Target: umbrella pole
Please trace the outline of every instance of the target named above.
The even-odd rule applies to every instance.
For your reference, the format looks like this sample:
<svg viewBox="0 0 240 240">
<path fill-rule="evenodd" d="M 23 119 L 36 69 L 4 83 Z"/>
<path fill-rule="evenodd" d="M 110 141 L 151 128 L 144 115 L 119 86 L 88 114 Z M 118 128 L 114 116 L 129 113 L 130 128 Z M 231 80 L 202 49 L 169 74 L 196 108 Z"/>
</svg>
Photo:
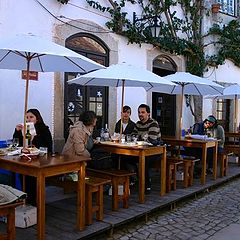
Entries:
<svg viewBox="0 0 240 240">
<path fill-rule="evenodd" d="M 238 99 L 236 94 L 235 93 L 234 104 L 235 109 L 234 112 L 234 132 L 237 132 L 237 117 L 238 103 Z"/>
<path fill-rule="evenodd" d="M 123 110 L 124 98 L 125 84 L 125 80 L 122 80 L 122 93 L 121 108 L 121 117 L 120 132 L 120 139 L 121 141 L 122 133 L 122 114 Z"/>
<path fill-rule="evenodd" d="M 181 87 L 181 94 L 180 99 L 181 97 L 180 102 L 180 117 L 179 126 L 178 137 L 181 138 L 182 124 L 183 115 L 182 117 L 183 108 L 183 101 L 184 93 L 183 95 L 184 91 L 184 84 L 182 84 Z"/>
<path fill-rule="evenodd" d="M 30 61 L 31 60 L 28 56 L 27 58 L 27 65 L 26 80 L 25 98 L 24 114 L 24 121 L 23 136 L 23 148 L 27 147 L 26 144 L 26 116 L 28 105 L 28 97 L 29 81 L 29 77 Z"/>
</svg>

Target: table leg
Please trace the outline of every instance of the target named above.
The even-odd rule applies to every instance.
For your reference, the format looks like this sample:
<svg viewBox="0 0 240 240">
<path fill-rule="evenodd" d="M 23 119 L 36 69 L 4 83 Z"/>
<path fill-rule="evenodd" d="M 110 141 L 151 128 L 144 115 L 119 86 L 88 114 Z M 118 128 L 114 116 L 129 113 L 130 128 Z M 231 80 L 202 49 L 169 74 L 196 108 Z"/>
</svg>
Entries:
<svg viewBox="0 0 240 240">
<path fill-rule="evenodd" d="M 166 191 L 166 148 L 165 146 L 163 154 L 161 156 L 161 181 L 160 179 L 161 183 L 160 182 L 161 187 L 160 196 L 161 196 L 165 195 Z"/>
<path fill-rule="evenodd" d="M 85 162 L 81 162 L 80 165 L 80 169 L 78 173 L 78 177 L 77 192 L 77 226 L 76 226 L 78 230 L 83 230 L 85 227 L 85 167 L 86 163 Z"/>
<path fill-rule="evenodd" d="M 204 146 L 202 148 L 202 165 L 201 180 L 201 184 L 204 185 L 206 181 L 206 170 L 207 154 L 207 148 L 205 143 Z"/>
<path fill-rule="evenodd" d="M 143 152 L 141 151 L 139 155 L 139 203 L 144 203 L 145 201 L 145 156 Z"/>
<path fill-rule="evenodd" d="M 37 239 L 40 240 L 44 240 L 45 238 L 45 178 L 43 175 L 39 174 L 39 175 L 37 178 L 37 233 Z"/>
<path fill-rule="evenodd" d="M 213 179 L 215 180 L 217 177 L 217 156 L 218 148 L 218 144 L 216 141 L 216 144 L 214 148 L 213 155 Z"/>
</svg>

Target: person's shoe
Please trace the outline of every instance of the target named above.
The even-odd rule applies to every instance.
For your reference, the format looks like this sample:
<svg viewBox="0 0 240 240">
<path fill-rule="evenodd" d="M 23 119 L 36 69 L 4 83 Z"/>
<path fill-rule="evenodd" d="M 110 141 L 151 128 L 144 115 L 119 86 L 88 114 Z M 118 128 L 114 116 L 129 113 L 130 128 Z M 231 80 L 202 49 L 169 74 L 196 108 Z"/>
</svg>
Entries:
<svg viewBox="0 0 240 240">
<path fill-rule="evenodd" d="M 149 187 L 148 186 L 145 190 L 145 194 L 148 195 L 151 193 L 151 188 Z"/>
</svg>

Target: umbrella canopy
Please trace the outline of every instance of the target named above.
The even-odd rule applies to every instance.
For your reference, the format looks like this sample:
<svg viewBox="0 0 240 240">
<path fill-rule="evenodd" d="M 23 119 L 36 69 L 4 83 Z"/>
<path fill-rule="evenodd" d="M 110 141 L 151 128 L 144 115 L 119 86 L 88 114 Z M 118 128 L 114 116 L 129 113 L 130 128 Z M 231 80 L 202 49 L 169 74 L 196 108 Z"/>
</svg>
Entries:
<svg viewBox="0 0 240 240">
<path fill-rule="evenodd" d="M 112 65 L 104 69 L 98 70 L 81 76 L 68 81 L 69 84 L 75 83 L 83 85 L 101 86 L 122 87 L 126 86 L 131 87 L 143 87 L 148 91 L 154 88 L 158 87 L 161 92 L 169 93 L 173 88 L 176 84 L 173 83 L 145 69 L 139 67 L 124 63 Z"/>
<path fill-rule="evenodd" d="M 179 130 L 178 134 L 179 138 L 181 136 L 182 120 L 182 113 L 183 97 L 185 94 L 192 95 L 205 95 L 209 94 L 211 95 L 218 94 L 222 94 L 223 88 L 222 86 L 209 80 L 205 78 L 199 77 L 195 75 L 185 72 L 177 72 L 175 73 L 164 77 L 168 80 L 173 82 L 177 84 L 170 93 L 173 94 L 179 94 L 181 95 L 180 108 L 180 113 Z"/>
<path fill-rule="evenodd" d="M 89 85 L 106 86 L 117 87 L 122 86 L 122 97 L 121 108 L 123 108 L 124 100 L 124 86 L 133 87 L 143 87 L 147 91 L 157 88 L 162 92 L 168 93 L 172 91 L 175 84 L 145 69 L 128 64 L 124 63 L 112 65 L 105 69 L 102 69 L 89 73 L 68 81 L 69 84 L 75 83 L 83 85 Z"/>
<path fill-rule="evenodd" d="M 104 68 L 103 66 L 89 59 L 66 48 L 55 43 L 41 38 L 36 36 L 30 35 L 17 35 L 17 36 L 1 39 L 0 44 L 0 69 L 27 70 L 28 66 L 27 65 L 30 61 L 29 68 L 30 71 L 47 72 L 76 72 L 85 73 L 99 69 Z"/>
<path fill-rule="evenodd" d="M 238 103 L 238 99 L 240 99 L 240 85 L 236 84 L 234 84 L 229 86 L 225 88 L 224 87 L 223 93 L 222 95 L 208 96 L 208 98 L 225 99 L 233 99 L 234 101 L 234 131 L 237 131 L 237 117 Z"/>
<path fill-rule="evenodd" d="M 26 115 L 28 100 L 29 74 L 29 71 L 48 72 L 57 71 L 70 72 L 74 72 L 87 73 L 87 72 L 99 69 L 104 68 L 102 65 L 98 64 L 91 60 L 64 47 L 54 43 L 32 35 L 20 35 L 11 37 L 0 40 L 0 69 L 26 70 L 26 88 L 25 95 L 24 118 L 24 139 L 23 143 L 25 148 L 26 119 Z"/>
</svg>

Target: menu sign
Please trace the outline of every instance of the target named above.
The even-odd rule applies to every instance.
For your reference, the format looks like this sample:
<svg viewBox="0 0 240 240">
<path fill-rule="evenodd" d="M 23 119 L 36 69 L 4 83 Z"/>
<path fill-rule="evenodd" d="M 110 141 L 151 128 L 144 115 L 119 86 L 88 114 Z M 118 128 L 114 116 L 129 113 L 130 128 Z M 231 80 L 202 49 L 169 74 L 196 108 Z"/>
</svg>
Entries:
<svg viewBox="0 0 240 240">
<path fill-rule="evenodd" d="M 29 80 L 36 80 L 37 82 L 38 78 L 38 72 L 34 71 L 29 71 Z M 27 71 L 26 70 L 22 70 L 22 79 L 26 79 L 27 77 Z"/>
</svg>

